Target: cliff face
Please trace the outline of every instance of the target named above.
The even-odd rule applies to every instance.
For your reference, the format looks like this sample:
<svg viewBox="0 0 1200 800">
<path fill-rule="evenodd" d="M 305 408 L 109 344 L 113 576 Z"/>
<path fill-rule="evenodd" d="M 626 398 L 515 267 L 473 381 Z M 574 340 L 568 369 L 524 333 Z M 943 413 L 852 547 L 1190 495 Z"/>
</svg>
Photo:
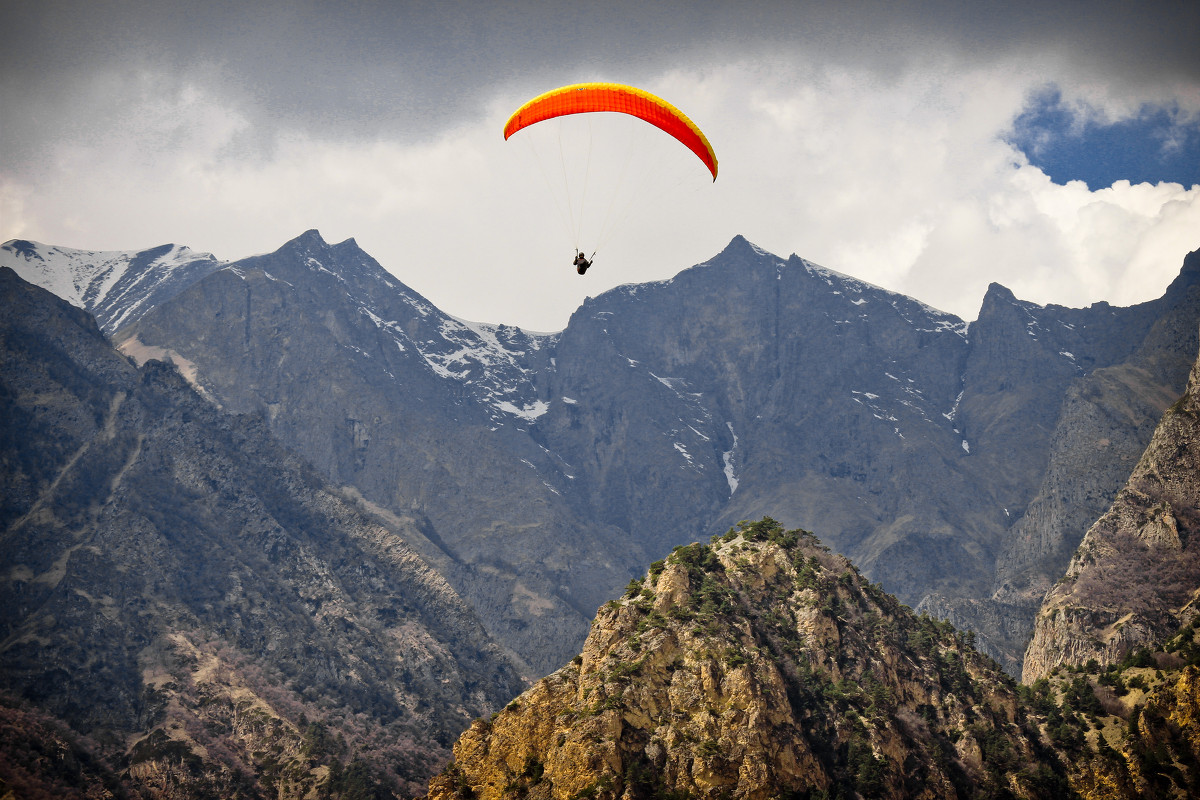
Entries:
<svg viewBox="0 0 1200 800">
<path fill-rule="evenodd" d="M 112 349 L 89 316 L 0 268 L 0 302 L 11 311 L 0 323 L 0 387 L 4 499 L 0 521 L 0 690 L 91 740 L 95 753 L 131 786 L 164 796 L 295 797 L 353 780 L 400 791 L 420 788 L 467 721 L 509 699 L 523 684 L 463 599 L 407 543 L 422 538 L 413 521 L 373 510 L 356 496 L 330 487 L 315 470 L 274 441 L 260 417 L 224 415 L 195 393 L 174 367 L 152 360 L 139 369 Z"/>
<path fill-rule="evenodd" d="M 599 612 L 582 652 L 575 661 L 537 684 L 488 721 L 477 720 L 454 747 L 455 762 L 430 784 L 432 798 L 706 797 L 767 798 L 787 793 L 937 798 L 1009 791 L 1018 797 L 1053 797 L 1065 789 L 1065 771 L 1019 714 L 1015 686 L 991 660 L 978 654 L 950 627 L 913 615 L 801 530 L 789 532 L 769 519 L 740 526 L 712 544 L 681 547 Z"/>
<path fill-rule="evenodd" d="M 1177 397 L 1173 380 L 1162 379 L 1136 362 L 1100 369 L 1067 387 L 1059 416 L 1051 434 L 1045 476 L 1024 513 L 1006 533 L 996 558 L 996 570 L 990 595 L 977 599 L 928 596 L 919 608 L 981 635 L 981 648 L 997 657 L 1012 674 L 1019 674 L 1024 652 L 1033 633 L 1035 617 L 1046 593 L 1063 574 L 1085 531 L 1108 509 L 1149 442 L 1158 419 Z"/>
<path fill-rule="evenodd" d="M 1184 395 L 1164 414 L 1147 449 L 1110 509 L 1087 532 L 1062 580 L 1045 597 L 1025 659 L 1024 678 L 1029 682 L 1047 674 L 1055 665 L 1096 659 L 1101 663 L 1113 663 L 1135 648 L 1156 644 L 1195 617 L 1200 586 L 1200 384 L 1200 362 L 1196 362 Z"/>
</svg>

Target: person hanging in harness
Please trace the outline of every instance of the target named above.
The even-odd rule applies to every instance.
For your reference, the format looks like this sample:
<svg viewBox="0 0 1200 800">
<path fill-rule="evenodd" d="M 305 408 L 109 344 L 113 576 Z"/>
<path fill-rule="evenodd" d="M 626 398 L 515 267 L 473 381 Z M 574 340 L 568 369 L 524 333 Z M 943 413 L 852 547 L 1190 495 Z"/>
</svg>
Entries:
<svg viewBox="0 0 1200 800">
<path fill-rule="evenodd" d="M 581 251 L 577 251 L 577 254 L 573 262 L 579 275 L 584 275 L 592 263 Z"/>
</svg>

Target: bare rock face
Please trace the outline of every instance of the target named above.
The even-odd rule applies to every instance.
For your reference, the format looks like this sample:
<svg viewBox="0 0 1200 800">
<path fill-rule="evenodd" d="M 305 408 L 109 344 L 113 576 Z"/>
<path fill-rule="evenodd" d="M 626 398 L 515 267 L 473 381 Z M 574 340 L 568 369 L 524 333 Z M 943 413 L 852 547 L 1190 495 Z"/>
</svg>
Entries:
<svg viewBox="0 0 1200 800">
<path fill-rule="evenodd" d="M 1017 797 L 1050 797 L 1065 789 L 1065 771 L 1019 714 L 1014 685 L 993 662 L 977 653 L 949 626 L 914 616 L 801 530 L 789 532 L 770 519 L 740 526 L 712 544 L 681 547 L 599 612 L 580 657 L 528 690 L 490 720 L 477 720 L 454 747 L 455 760 L 430 786 L 430 798 L 706 797 L 769 798 L 786 794 L 944 798 L 1007 790 Z M 1042 764 L 1038 778 L 1023 765 Z"/>
<path fill-rule="evenodd" d="M 982 422 L 995 412 L 997 428 L 1029 428 L 1019 436 L 992 443 L 1015 452 L 1008 462 L 995 450 L 987 456 L 999 486 L 1018 477 L 1011 470 L 1017 463 L 1034 482 L 1032 492 L 1010 495 L 1004 510 L 1010 525 L 998 540 L 991 589 L 979 598 L 934 591 L 918 604 L 920 609 L 978 633 L 980 648 L 997 658 L 1011 674 L 1017 675 L 1045 592 L 1061 577 L 1087 529 L 1108 509 L 1144 451 L 1161 416 L 1183 390 L 1198 346 L 1197 321 L 1200 317 L 1200 250 L 1187 256 L 1180 274 L 1161 298 L 1128 308 L 1116 308 L 1100 302 L 1085 310 L 1022 303 L 994 288 L 972 328 L 972 338 L 1007 342 L 1026 340 L 1023 347 L 1005 344 L 996 356 L 975 356 L 977 378 L 992 403 Z M 1013 381 L 1015 375 L 1033 368 L 1038 360 L 1056 362 L 1067 371 L 1041 369 L 1033 382 Z M 1035 341 L 1040 343 L 1041 356 L 1033 358 Z"/>
<path fill-rule="evenodd" d="M 1111 507 L 1088 531 L 1070 564 L 1064 579 L 1045 596 L 1027 653 L 1023 675 L 1027 682 L 1045 675 L 1059 663 L 1082 663 L 1092 657 L 1105 664 L 1120 660 L 1129 651 L 1161 641 L 1195 617 L 1197 594 L 1200 590 L 1200 388 L 1200 361 L 1193 368 L 1186 392 L 1163 416 L 1145 453 Z"/>
</svg>

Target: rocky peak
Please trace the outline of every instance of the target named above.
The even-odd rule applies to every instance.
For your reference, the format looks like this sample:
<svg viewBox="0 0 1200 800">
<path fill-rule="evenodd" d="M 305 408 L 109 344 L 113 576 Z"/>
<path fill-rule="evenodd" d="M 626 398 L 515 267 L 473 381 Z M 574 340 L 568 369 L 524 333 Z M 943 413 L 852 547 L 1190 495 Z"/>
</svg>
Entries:
<svg viewBox="0 0 1200 800">
<path fill-rule="evenodd" d="M 1182 270 L 1169 286 L 1167 290 L 1167 295 L 1176 295 L 1186 293 L 1193 287 L 1200 285 L 1200 249 L 1189 253 L 1184 259 Z"/>
<path fill-rule="evenodd" d="M 1019 718 L 1013 682 L 948 625 L 915 616 L 804 531 L 786 531 L 771 519 L 741 524 L 709 545 L 681 546 L 599 611 L 581 654 L 571 664 L 545 678 L 488 721 L 478 719 L 454 747 L 455 761 L 431 785 L 431 798 L 701 797 L 768 798 L 782 795 L 956 797 L 1004 788 L 1018 797 L 1050 796 L 1064 785 L 1051 769 L 1036 780 L 1024 768 L 1039 750 L 1037 735 Z"/>
</svg>

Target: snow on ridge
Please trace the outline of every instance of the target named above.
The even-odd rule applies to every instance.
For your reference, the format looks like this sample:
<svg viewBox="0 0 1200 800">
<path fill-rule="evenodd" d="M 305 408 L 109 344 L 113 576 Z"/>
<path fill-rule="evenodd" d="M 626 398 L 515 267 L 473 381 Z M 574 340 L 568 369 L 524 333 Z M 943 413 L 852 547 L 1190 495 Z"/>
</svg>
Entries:
<svg viewBox="0 0 1200 800">
<path fill-rule="evenodd" d="M 951 313 L 943 311 L 915 298 L 817 264 L 800 257 L 801 264 L 812 274 L 822 279 L 831 287 L 839 282 L 846 290 L 860 295 L 868 291 L 883 294 L 889 303 L 901 316 L 918 330 L 934 332 L 951 331 L 966 339 L 969 324 Z M 899 307 L 901 302 L 907 302 L 935 324 L 932 328 L 920 327 L 917 321 L 911 318 Z M 858 307 L 869 301 L 862 298 L 850 301 Z M 835 289 L 834 294 L 842 294 Z"/>
<path fill-rule="evenodd" d="M 417 345 L 418 350 L 429 367 L 439 376 L 462 382 L 483 406 L 493 410 L 492 419 L 498 422 L 495 412 L 532 422 L 549 410 L 549 403 L 538 398 L 533 382 L 533 373 L 522 361 L 528 349 L 539 350 L 551 340 L 547 337 L 535 338 L 523 333 L 523 340 L 517 343 L 507 342 L 505 338 L 509 329 L 505 326 L 473 322 L 449 316 L 430 306 L 429 312 L 439 314 L 438 337 Z"/>
<path fill-rule="evenodd" d="M 172 244 L 141 250 L 121 250 L 99 251 L 63 247 L 24 240 L 13 240 L 0 247 L 0 266 L 8 266 L 25 280 L 49 291 L 73 305 L 93 312 L 123 299 L 137 287 L 138 299 L 118 315 L 122 320 L 143 304 L 148 293 L 142 280 L 150 275 L 155 282 L 166 278 L 175 270 L 197 262 L 223 263 L 210 253 L 195 251 L 185 246 Z M 113 291 L 129 273 L 131 265 L 140 260 L 142 271 L 131 286 L 127 284 L 119 296 L 112 296 Z M 165 252 L 146 262 L 147 254 L 164 248 Z"/>
<path fill-rule="evenodd" d="M 111 276 L 111 281 L 118 279 L 136 255 L 136 251 L 89 251 L 15 240 L 0 247 L 0 265 L 13 269 L 22 279 L 49 291 L 73 305 L 87 309 L 85 296 L 96 281 Z M 21 247 L 27 244 L 33 247 Z"/>
<path fill-rule="evenodd" d="M 493 336 L 502 328 L 509 328 L 517 331 L 531 339 L 535 349 L 539 349 L 548 340 L 559 336 L 562 331 L 536 331 L 517 326 L 507 325 L 500 323 L 492 323 L 473 321 L 448 314 L 444 315 L 463 326 L 472 329 L 482 336 L 486 330 Z"/>
<path fill-rule="evenodd" d="M 746 239 L 746 243 L 748 244 L 752 251 L 761 256 L 772 258 L 779 258 L 776 255 L 767 251 L 758 245 Z"/>
</svg>

